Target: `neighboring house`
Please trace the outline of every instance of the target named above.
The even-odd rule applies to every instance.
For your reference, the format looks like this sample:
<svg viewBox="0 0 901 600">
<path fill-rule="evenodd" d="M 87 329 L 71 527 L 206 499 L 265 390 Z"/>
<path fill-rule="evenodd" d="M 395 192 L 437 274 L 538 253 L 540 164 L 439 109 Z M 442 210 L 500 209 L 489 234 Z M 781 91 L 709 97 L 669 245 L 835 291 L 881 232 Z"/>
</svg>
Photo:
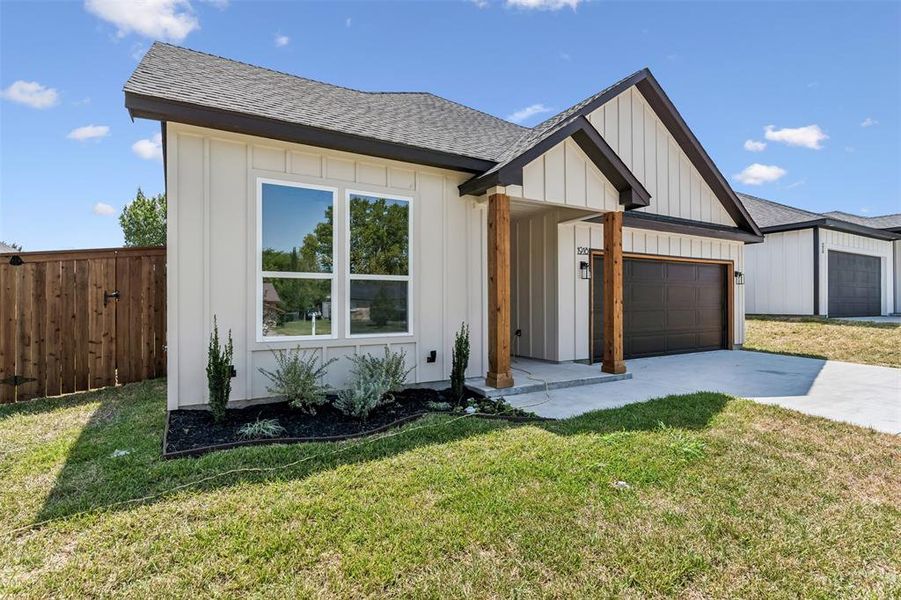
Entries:
<svg viewBox="0 0 901 600">
<path fill-rule="evenodd" d="M 744 194 L 738 194 L 765 236 L 765 243 L 747 248 L 745 269 L 747 314 L 821 315 L 834 317 L 887 315 L 897 310 L 899 250 L 899 216 L 875 217 L 871 220 L 842 213 L 815 213 Z"/>
<path fill-rule="evenodd" d="M 214 317 L 234 334 L 236 378 L 232 387 L 234 401 L 268 396 L 259 367 L 272 367 L 271 349 L 301 346 L 330 359 L 389 346 L 406 351 L 415 383 L 448 379 L 454 334 L 465 321 L 472 328 L 469 376 L 485 375 L 489 386 L 512 386 L 511 354 L 555 361 L 594 360 L 605 372 L 624 372 L 626 358 L 735 347 L 744 337 L 744 293 L 735 276 L 744 269 L 744 244 L 763 240 L 758 228 L 649 71 L 642 70 L 530 129 L 426 93 L 372 93 L 338 87 L 160 43 L 149 50 L 125 86 L 125 103 L 132 117 L 162 121 L 168 204 L 169 408 L 204 403 L 207 337 Z M 315 336 L 301 334 L 303 322 L 277 329 L 263 326 L 267 284 L 277 281 L 281 309 L 293 313 L 313 305 L 330 308 Z M 329 382 L 340 386 L 347 377 L 348 360 L 330 366 Z"/>
</svg>

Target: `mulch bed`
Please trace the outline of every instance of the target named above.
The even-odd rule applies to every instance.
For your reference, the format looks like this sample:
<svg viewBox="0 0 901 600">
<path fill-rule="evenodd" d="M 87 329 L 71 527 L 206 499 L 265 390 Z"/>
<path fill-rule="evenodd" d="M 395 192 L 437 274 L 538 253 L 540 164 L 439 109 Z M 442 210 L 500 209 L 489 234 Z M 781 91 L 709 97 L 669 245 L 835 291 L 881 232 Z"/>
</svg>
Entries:
<svg viewBox="0 0 901 600">
<path fill-rule="evenodd" d="M 210 412 L 203 410 L 174 410 L 169 413 L 163 451 L 164 458 L 195 456 L 211 451 L 248 445 L 299 442 L 334 441 L 368 436 L 416 419 L 434 411 L 430 403 L 445 402 L 452 405 L 450 389 L 442 390 L 411 388 L 395 394 L 396 402 L 375 409 L 365 421 L 344 415 L 328 404 L 316 408 L 316 415 L 309 415 L 282 402 L 257 405 L 239 409 L 228 409 L 225 419 L 220 423 L 215 423 Z M 286 431 L 277 438 L 245 439 L 239 435 L 240 428 L 246 424 L 265 419 L 276 419 Z M 535 420 L 521 415 L 510 415 L 510 421 Z"/>
</svg>

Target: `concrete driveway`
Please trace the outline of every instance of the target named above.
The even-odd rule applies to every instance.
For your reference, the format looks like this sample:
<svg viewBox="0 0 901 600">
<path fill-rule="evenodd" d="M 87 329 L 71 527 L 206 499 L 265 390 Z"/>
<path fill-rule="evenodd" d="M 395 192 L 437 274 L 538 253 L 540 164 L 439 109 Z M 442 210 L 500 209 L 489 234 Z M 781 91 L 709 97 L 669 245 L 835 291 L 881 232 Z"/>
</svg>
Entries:
<svg viewBox="0 0 901 600">
<path fill-rule="evenodd" d="M 510 403 L 547 417 L 564 418 L 594 410 L 612 408 L 668 395 L 708 391 L 721 392 L 857 425 L 895 434 L 901 433 L 901 369 L 746 351 L 717 351 L 631 360 L 626 363 L 633 379 L 556 390 L 536 392 L 508 397 Z M 513 361 L 514 375 L 517 364 Z"/>
</svg>

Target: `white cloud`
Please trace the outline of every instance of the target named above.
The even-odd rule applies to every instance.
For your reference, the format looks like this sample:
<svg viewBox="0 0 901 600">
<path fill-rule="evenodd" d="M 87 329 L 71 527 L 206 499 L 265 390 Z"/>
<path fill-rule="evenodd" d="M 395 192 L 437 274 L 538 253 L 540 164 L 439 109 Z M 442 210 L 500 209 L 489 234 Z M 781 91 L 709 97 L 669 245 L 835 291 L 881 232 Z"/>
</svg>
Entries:
<svg viewBox="0 0 901 600">
<path fill-rule="evenodd" d="M 229 6 L 229 0 L 201 0 L 201 1 L 214 7 L 220 10 L 223 10 Z"/>
<path fill-rule="evenodd" d="M 880 122 L 870 117 L 866 117 L 860 124 L 861 127 L 866 128 L 876 125 Z"/>
<path fill-rule="evenodd" d="M 806 184 L 806 179 L 801 179 L 785 186 L 785 189 L 792 189 L 803 185 Z"/>
<path fill-rule="evenodd" d="M 515 123 L 520 123 L 536 115 L 550 112 L 552 109 L 545 107 L 542 103 L 537 103 L 518 110 L 507 116 L 507 119 Z"/>
<path fill-rule="evenodd" d="M 277 47 L 282 47 L 287 46 L 290 42 L 290 37 L 285 35 L 277 34 L 274 38 L 274 42 Z"/>
<path fill-rule="evenodd" d="M 766 148 L 767 144 L 761 141 L 751 139 L 747 139 L 744 143 L 744 149 L 748 151 L 755 152 L 761 152 Z"/>
<path fill-rule="evenodd" d="M 29 106 L 33 108 L 42 109 L 54 106 L 59 102 L 59 95 L 56 89 L 47 87 L 37 82 L 27 82 L 19 79 L 2 91 L 2 97 L 8 100 Z"/>
<path fill-rule="evenodd" d="M 755 163 L 745 168 L 745 169 L 732 177 L 738 181 L 747 185 L 760 185 L 776 181 L 787 174 L 786 170 L 780 167 L 773 165 L 766 165 Z"/>
<path fill-rule="evenodd" d="M 109 204 L 101 202 L 98 202 L 93 205 L 92 209 L 93 215 L 104 216 L 109 216 L 115 214 L 116 210 Z"/>
<path fill-rule="evenodd" d="M 470 0 L 477 8 L 482 9 L 487 8 L 489 4 L 487 0 Z"/>
<path fill-rule="evenodd" d="M 151 160 L 162 160 L 162 135 L 158 133 L 148 139 L 140 139 L 132 145 L 133 152 L 142 159 Z"/>
<path fill-rule="evenodd" d="M 351 17 L 347 17 L 345 23 L 346 27 L 349 28 L 352 26 L 352 19 Z"/>
<path fill-rule="evenodd" d="M 564 8 L 571 8 L 575 10 L 582 0 L 506 0 L 506 6 L 511 7 L 529 10 L 548 10 L 555 11 Z"/>
<path fill-rule="evenodd" d="M 814 124 L 803 127 L 776 129 L 771 125 L 765 126 L 765 138 L 768 140 L 783 143 L 792 146 L 799 146 L 814 149 L 822 149 L 821 142 L 829 138 L 818 125 Z"/>
<path fill-rule="evenodd" d="M 120 0 L 85 0 L 85 7 L 87 11 L 117 27 L 117 37 L 124 37 L 132 32 L 149 38 L 180 42 L 190 33 L 199 28 L 199 23 L 188 0 L 131 0 L 127 2 Z"/>
<path fill-rule="evenodd" d="M 104 125 L 94 125 L 92 124 L 74 129 L 67 134 L 67 138 L 78 141 L 84 141 L 92 139 L 99 139 L 105 137 L 109 134 L 109 127 Z"/>
</svg>

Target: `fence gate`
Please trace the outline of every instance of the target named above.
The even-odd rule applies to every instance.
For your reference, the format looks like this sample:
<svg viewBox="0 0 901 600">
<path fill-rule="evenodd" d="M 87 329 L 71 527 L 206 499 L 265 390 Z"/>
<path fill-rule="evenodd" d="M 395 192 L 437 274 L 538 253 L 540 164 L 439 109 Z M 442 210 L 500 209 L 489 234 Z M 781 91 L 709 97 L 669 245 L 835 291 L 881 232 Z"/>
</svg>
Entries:
<svg viewBox="0 0 901 600">
<path fill-rule="evenodd" d="M 165 248 L 121 248 L 51 252 L 37 252 L 0 255 L 0 402 L 7 403 L 131 382 L 165 375 L 166 291 Z"/>
</svg>

